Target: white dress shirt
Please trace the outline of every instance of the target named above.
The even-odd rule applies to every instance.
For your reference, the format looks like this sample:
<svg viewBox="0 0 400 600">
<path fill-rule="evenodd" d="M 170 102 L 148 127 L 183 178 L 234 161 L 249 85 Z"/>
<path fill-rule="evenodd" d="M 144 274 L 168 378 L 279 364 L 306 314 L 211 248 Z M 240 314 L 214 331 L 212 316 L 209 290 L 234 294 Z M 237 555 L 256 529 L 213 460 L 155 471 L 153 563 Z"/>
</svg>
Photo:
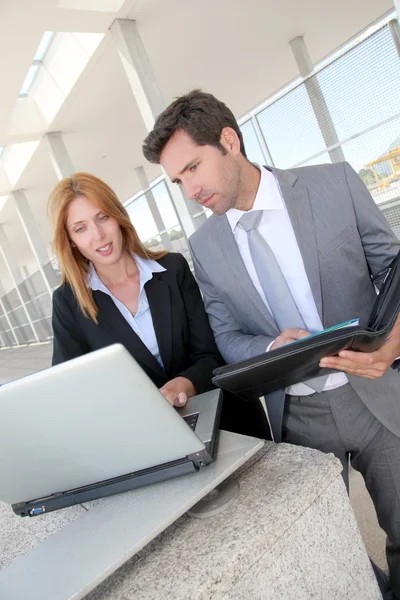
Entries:
<svg viewBox="0 0 400 600">
<path fill-rule="evenodd" d="M 259 186 L 253 206 L 249 212 L 253 211 L 262 210 L 263 214 L 258 230 L 268 243 L 275 256 L 292 294 L 294 300 L 309 332 L 314 333 L 322 330 L 323 326 L 318 313 L 293 228 L 278 182 L 273 173 L 262 167 L 255 165 L 260 169 L 261 177 Z M 238 221 L 245 212 L 237 209 L 230 209 L 226 214 L 240 253 L 250 277 L 255 287 L 267 308 L 271 312 L 257 275 L 250 253 L 247 233 Z M 336 373 L 328 376 L 324 391 L 336 388 L 346 384 L 348 380 L 344 373 Z M 303 383 L 293 385 L 285 392 L 292 395 L 305 395 L 314 394 L 313 390 Z"/>
<path fill-rule="evenodd" d="M 163 365 L 156 337 L 151 313 L 147 297 L 144 286 L 153 276 L 153 272 L 162 272 L 167 270 L 154 260 L 148 259 L 143 259 L 136 255 L 132 254 L 139 271 L 140 279 L 140 286 L 138 304 L 138 309 L 134 317 L 127 307 L 111 293 L 98 276 L 93 264 L 91 262 L 88 278 L 88 282 L 89 286 L 93 291 L 98 290 L 110 296 L 119 311 L 133 330 L 139 337 L 153 355 L 163 369 Z"/>
</svg>

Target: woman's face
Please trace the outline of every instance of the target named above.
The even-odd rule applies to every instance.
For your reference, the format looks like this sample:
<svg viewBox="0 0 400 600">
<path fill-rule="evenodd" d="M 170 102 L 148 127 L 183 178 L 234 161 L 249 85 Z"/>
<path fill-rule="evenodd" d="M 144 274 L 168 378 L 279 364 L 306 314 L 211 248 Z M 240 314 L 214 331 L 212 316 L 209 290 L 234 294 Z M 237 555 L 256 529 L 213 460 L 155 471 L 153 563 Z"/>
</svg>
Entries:
<svg viewBox="0 0 400 600">
<path fill-rule="evenodd" d="M 121 230 L 118 223 L 114 218 L 107 215 L 85 196 L 79 196 L 73 199 L 68 207 L 66 225 L 67 230 L 72 244 L 76 246 L 83 255 L 95 265 L 110 265 L 115 263 L 121 258 L 123 241 Z"/>
</svg>

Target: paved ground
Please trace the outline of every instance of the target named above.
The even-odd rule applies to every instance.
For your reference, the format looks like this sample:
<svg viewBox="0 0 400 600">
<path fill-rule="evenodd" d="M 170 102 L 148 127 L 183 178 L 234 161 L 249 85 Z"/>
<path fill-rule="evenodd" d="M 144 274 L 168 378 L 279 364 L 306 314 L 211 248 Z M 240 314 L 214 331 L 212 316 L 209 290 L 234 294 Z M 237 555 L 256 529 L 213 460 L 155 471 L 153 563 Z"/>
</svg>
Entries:
<svg viewBox="0 0 400 600">
<path fill-rule="evenodd" d="M 367 493 L 361 476 L 353 470 L 350 475 L 350 495 L 353 508 L 369 554 L 376 564 L 382 568 L 386 569 L 386 562 L 384 549 L 385 535 L 378 525 L 373 505 Z M 11 349 L 0 349 L 0 384 L 19 378 L 50 366 L 52 351 L 52 343 L 46 343 Z"/>
<path fill-rule="evenodd" d="M 34 344 L 23 347 L 8 349 L 0 349 L 0 384 L 2 384 L 46 368 L 51 365 L 52 347 L 52 342 Z"/>
</svg>

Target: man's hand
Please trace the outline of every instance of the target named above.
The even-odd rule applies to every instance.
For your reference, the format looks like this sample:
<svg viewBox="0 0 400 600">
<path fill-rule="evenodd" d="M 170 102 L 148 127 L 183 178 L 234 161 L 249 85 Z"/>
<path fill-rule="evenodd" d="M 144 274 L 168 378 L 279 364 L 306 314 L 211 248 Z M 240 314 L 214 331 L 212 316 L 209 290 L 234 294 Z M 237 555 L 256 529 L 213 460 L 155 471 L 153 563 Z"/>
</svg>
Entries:
<svg viewBox="0 0 400 600">
<path fill-rule="evenodd" d="M 338 356 L 322 358 L 320 362 L 320 367 L 332 368 L 362 377 L 372 379 L 376 379 L 382 376 L 400 354 L 400 314 L 390 335 L 381 348 L 374 352 L 368 353 L 348 351 L 341 351 Z"/>
<path fill-rule="evenodd" d="M 186 378 L 182 377 L 176 377 L 165 384 L 160 390 L 160 391 L 172 406 L 183 407 L 186 403 L 188 398 L 193 397 L 197 393 L 195 388 L 190 380 Z"/>
<path fill-rule="evenodd" d="M 281 333 L 275 340 L 269 349 L 269 350 L 273 350 L 277 348 L 285 345 L 297 340 L 301 339 L 310 335 L 310 333 L 304 330 L 300 329 L 292 328 L 288 328 Z"/>
</svg>

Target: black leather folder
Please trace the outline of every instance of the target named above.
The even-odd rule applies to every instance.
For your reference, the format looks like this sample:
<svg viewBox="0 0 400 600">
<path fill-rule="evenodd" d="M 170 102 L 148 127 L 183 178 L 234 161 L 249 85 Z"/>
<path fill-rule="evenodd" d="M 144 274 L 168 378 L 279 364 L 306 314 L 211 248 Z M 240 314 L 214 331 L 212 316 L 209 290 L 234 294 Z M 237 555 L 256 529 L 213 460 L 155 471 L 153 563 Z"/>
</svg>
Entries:
<svg viewBox="0 0 400 600">
<path fill-rule="evenodd" d="M 326 356 L 333 356 L 346 349 L 367 352 L 375 351 L 384 343 L 395 323 L 400 310 L 400 251 L 386 275 L 369 317 L 367 323 L 321 333 L 295 342 L 247 360 L 214 369 L 212 382 L 218 387 L 235 393 L 246 399 L 251 400 L 274 391 L 306 380 L 310 378 L 337 372 L 336 370 L 318 367 L 320 359 Z"/>
</svg>

